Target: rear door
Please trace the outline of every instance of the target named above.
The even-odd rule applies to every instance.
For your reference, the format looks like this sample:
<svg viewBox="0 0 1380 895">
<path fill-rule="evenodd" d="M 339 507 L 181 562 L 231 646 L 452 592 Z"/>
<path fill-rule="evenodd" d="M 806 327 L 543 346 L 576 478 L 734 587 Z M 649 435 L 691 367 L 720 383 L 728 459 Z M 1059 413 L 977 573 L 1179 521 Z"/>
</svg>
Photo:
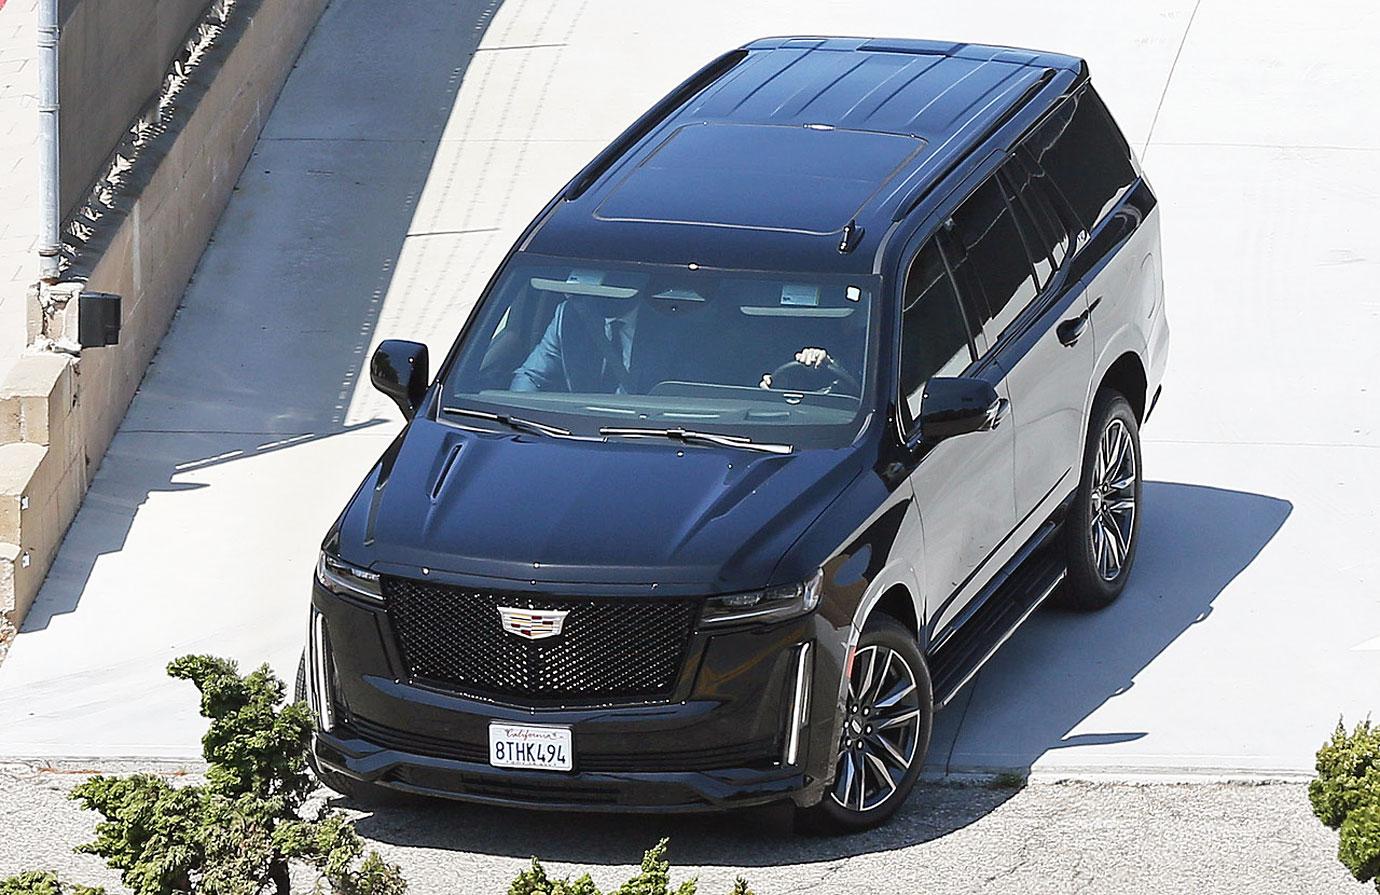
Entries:
<svg viewBox="0 0 1380 895">
<path fill-rule="evenodd" d="M 1036 169 L 1016 157 L 1007 160 L 1000 175 L 1003 191 L 1029 257 L 1037 291 L 1033 299 L 993 336 L 996 360 L 1007 371 L 1016 433 L 1015 490 L 1017 519 L 1035 527 L 1078 485 L 1085 434 L 1085 411 L 1096 354 L 1085 282 L 1073 281 L 1064 262 L 1070 253 L 1069 231 L 1046 196 Z"/>
<path fill-rule="evenodd" d="M 1002 556 L 1012 555 L 1062 497 L 1073 490 L 1078 476 L 1075 467 L 1081 454 L 1084 406 L 1093 365 L 1094 347 L 1082 290 L 1070 283 L 1063 263 L 1070 247 L 1068 233 L 1038 191 L 1032 169 L 1014 157 L 959 207 L 943 245 L 953 267 L 962 271 L 959 281 L 966 307 L 979 308 L 981 329 L 990 347 L 982 360 L 1003 369 L 1010 397 L 1015 446 L 1013 490 L 1017 531 Z"/>
</svg>

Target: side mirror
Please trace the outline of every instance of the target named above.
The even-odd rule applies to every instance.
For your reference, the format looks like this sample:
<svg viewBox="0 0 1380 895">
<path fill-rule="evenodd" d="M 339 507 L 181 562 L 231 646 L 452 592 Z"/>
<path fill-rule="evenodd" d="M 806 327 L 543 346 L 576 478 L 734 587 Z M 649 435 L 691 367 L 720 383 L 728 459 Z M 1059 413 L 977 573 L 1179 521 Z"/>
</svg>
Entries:
<svg viewBox="0 0 1380 895">
<path fill-rule="evenodd" d="M 1009 402 L 999 396 L 992 385 L 982 379 L 959 377 L 950 378 L 936 377 L 929 380 L 926 384 L 920 407 L 920 434 L 926 441 L 933 442 L 968 433 L 995 429 L 1007 412 Z"/>
<path fill-rule="evenodd" d="M 425 394 L 429 381 L 429 357 L 427 345 L 401 340 L 386 340 L 381 343 L 372 356 L 370 367 L 371 382 L 378 390 L 392 399 L 402 411 L 405 418 L 409 420 L 413 418 Z"/>
</svg>

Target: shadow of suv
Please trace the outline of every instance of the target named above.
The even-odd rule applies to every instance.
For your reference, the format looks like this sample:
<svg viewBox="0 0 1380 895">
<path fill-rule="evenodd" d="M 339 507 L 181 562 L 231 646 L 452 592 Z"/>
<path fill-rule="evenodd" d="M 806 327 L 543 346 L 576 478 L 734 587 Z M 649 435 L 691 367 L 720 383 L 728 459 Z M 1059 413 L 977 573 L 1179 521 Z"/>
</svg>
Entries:
<svg viewBox="0 0 1380 895">
<path fill-rule="evenodd" d="M 318 563 L 301 685 L 317 717 L 312 762 L 327 785 L 357 797 L 400 791 L 539 808 L 663 812 L 791 802 L 828 829 L 862 829 L 887 819 L 916 783 L 936 712 L 1047 597 L 1089 610 L 1110 604 L 1123 589 L 1136 552 L 1142 482 L 1138 430 L 1157 399 L 1167 354 L 1155 195 L 1078 59 L 1048 53 L 926 41 L 780 38 L 758 41 L 714 60 L 646 113 L 574 178 L 523 232 L 433 379 L 424 345 L 388 340 L 372 358 L 371 377 L 409 419 L 327 535 Z"/>
</svg>

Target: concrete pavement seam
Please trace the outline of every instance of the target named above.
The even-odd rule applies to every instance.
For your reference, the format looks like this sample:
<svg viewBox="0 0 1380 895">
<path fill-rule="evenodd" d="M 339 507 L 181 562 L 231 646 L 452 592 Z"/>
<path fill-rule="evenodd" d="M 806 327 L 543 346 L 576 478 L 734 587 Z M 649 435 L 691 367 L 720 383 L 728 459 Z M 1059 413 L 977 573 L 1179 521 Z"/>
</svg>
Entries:
<svg viewBox="0 0 1380 895">
<path fill-rule="evenodd" d="M 1173 77 L 1198 11 L 1202 4 L 1202 0 L 1196 0 L 1194 7 L 1191 12 L 1179 45 L 1166 78 L 1165 84 L 1158 102 L 1141 154 L 1143 162 L 1147 154 L 1153 138 L 1153 134 L 1162 110 Z"/>
</svg>

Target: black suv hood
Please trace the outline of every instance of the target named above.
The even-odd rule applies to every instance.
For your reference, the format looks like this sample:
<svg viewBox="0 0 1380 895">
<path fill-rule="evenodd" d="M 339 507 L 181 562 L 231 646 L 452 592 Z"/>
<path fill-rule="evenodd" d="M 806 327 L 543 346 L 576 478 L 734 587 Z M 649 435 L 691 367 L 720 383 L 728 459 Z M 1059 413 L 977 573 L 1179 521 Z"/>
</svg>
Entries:
<svg viewBox="0 0 1380 895">
<path fill-rule="evenodd" d="M 589 442 L 514 434 L 471 432 L 419 417 L 388 449 L 348 506 L 333 537 L 344 559 L 367 567 L 426 568 L 453 574 L 541 582 L 665 585 L 668 592 L 690 586 L 722 592 L 751 589 L 808 577 L 810 570 L 780 563 L 792 545 L 860 471 L 856 450 L 809 450 L 785 455 L 657 441 Z"/>
</svg>

